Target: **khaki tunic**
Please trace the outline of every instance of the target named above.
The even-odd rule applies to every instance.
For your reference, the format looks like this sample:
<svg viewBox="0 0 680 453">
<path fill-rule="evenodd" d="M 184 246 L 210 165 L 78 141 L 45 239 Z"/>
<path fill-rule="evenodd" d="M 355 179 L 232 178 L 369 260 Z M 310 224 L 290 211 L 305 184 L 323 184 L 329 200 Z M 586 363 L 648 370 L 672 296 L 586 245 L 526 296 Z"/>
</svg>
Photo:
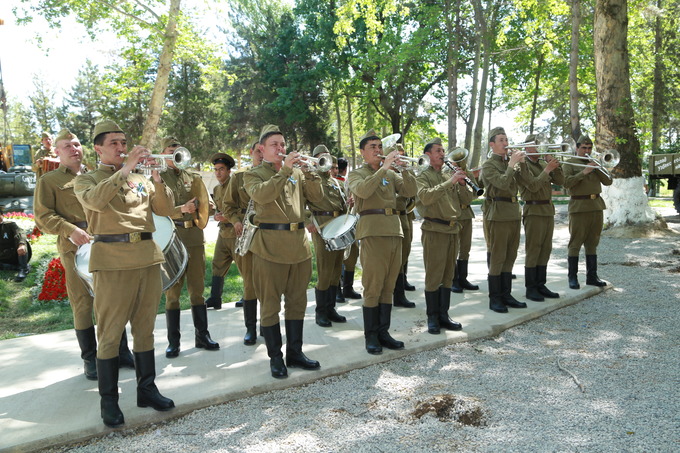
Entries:
<svg viewBox="0 0 680 453">
<path fill-rule="evenodd" d="M 235 261 L 243 280 L 243 294 L 244 300 L 256 300 L 257 296 L 254 288 L 253 277 L 252 253 L 249 250 L 243 257 L 235 252 L 237 236 L 232 225 L 239 222 L 243 223 L 245 214 L 250 198 L 245 190 L 244 181 L 245 171 L 239 171 L 231 176 L 225 187 L 218 205 L 222 211 L 224 216 L 229 220 L 229 223 L 224 225 L 220 222 L 220 236 L 217 242 L 222 242 L 228 251 L 228 266 L 225 261 L 224 273 L 225 275 L 232 260 Z"/>
<path fill-rule="evenodd" d="M 402 267 L 399 273 L 405 273 L 408 259 L 410 254 L 413 236 L 413 220 L 415 216 L 413 212 L 407 213 L 409 209 L 414 206 L 415 202 L 414 197 L 406 197 L 399 195 L 397 197 L 397 210 L 400 212 L 399 217 L 404 235 L 402 241 L 402 259 L 401 257 Z"/>
<path fill-rule="evenodd" d="M 399 216 L 395 214 L 397 194 L 407 197 L 414 197 L 417 192 L 416 180 L 412 173 L 407 171 L 401 174 L 382 168 L 375 170 L 366 164 L 360 168 L 351 172 L 348 177 L 349 186 L 355 198 L 356 211 L 360 216 L 358 223 L 356 237 L 361 240 L 360 257 L 363 271 L 362 276 L 364 307 L 376 307 L 379 303 L 391 304 L 393 291 L 402 263 L 401 251 L 403 232 Z M 392 210 L 393 214 L 371 214 L 361 215 L 361 212 L 370 209 L 379 209 Z"/>
<path fill-rule="evenodd" d="M 92 246 L 89 269 L 93 274 L 95 298 L 94 309 L 97 322 L 98 347 L 97 358 L 109 359 L 117 356 L 121 336 L 127 322 L 131 323 L 135 352 L 145 352 L 153 349 L 153 328 L 162 290 L 160 265 L 164 260 L 163 253 L 154 240 L 142 240 L 136 243 L 126 242 L 94 242 Z M 74 192 L 84 209 L 90 234 L 117 234 L 155 231 L 152 212 L 163 217 L 173 214 L 174 199 L 171 190 L 162 183 L 156 183 L 142 175 L 131 173 L 125 179 L 120 171 L 108 165 L 100 164 L 94 172 L 78 176 L 75 180 Z"/>
<path fill-rule="evenodd" d="M 552 184 L 563 185 L 564 181 L 564 175 L 561 167 L 556 168 L 548 175 L 544 170 L 547 164 L 541 160 L 533 162 L 527 158 L 525 162 L 520 164 L 520 168 L 518 181 L 521 195 L 525 203 L 523 210 L 523 221 L 525 232 L 525 267 L 530 268 L 547 265 L 551 254 L 553 237 L 555 208 L 552 202 Z M 549 202 L 545 204 L 536 204 L 536 202 Z"/>
<path fill-rule="evenodd" d="M 461 205 L 461 213 L 458 219 L 461 228 L 458 234 L 459 245 L 458 250 L 458 256 L 453 257 L 454 262 L 456 259 L 467 261 L 471 250 L 473 229 L 473 220 L 475 216 L 474 212 L 471 206 L 472 201 L 478 198 L 478 197 L 467 184 L 458 188 Z M 468 178 L 476 184 L 478 183 L 472 172 L 466 171 Z"/>
<path fill-rule="evenodd" d="M 482 177 L 486 191 L 486 196 L 484 213 L 487 224 L 487 240 L 490 257 L 489 275 L 495 276 L 505 272 L 512 272 L 512 268 L 516 259 L 520 237 L 520 210 L 517 198 L 518 185 L 516 181 L 517 176 L 515 170 L 509 166 L 502 156 L 494 154 L 482 165 Z M 498 197 L 514 200 L 515 201 L 497 201 Z"/>
<path fill-rule="evenodd" d="M 73 314 L 75 329 L 80 330 L 88 329 L 93 326 L 93 298 L 90 294 L 86 285 L 76 271 L 75 257 L 78 247 L 69 240 L 70 236 L 80 224 L 81 229 L 86 230 L 86 219 L 84 211 L 74 192 L 74 183 L 76 176 L 71 170 L 61 164 L 56 170 L 49 172 L 39 179 L 35 192 L 34 201 L 35 224 L 45 233 L 57 235 L 57 246 L 66 274 L 66 288 Z"/>
<path fill-rule="evenodd" d="M 253 255 L 253 268 L 258 270 L 252 275 L 256 293 L 261 303 L 261 325 L 266 327 L 278 324 L 281 305 L 281 296 L 285 295 L 285 320 L 303 320 L 307 303 L 306 290 L 311 278 L 311 251 L 304 227 L 299 229 L 283 230 L 273 230 L 259 229 L 255 232 L 250 248 Z M 253 200 L 255 209 L 254 224 L 268 223 L 281 224 L 298 224 L 306 221 L 305 206 L 308 201 L 318 202 L 323 199 L 324 193 L 318 176 L 314 173 L 303 173 L 300 169 L 284 166 L 277 172 L 271 163 L 265 162 L 245 173 L 244 178 L 245 190 Z"/>
<path fill-rule="evenodd" d="M 161 177 L 168 188 L 172 191 L 175 201 L 175 205 L 171 217 L 175 225 L 175 232 L 186 248 L 188 255 L 187 267 L 172 287 L 168 288 L 166 292 L 166 309 L 180 309 L 180 295 L 186 279 L 187 289 L 192 307 L 204 305 L 205 255 L 203 230 L 197 227 L 193 221 L 195 214 L 181 212 L 181 207 L 195 196 L 194 194 L 201 190 L 206 190 L 200 175 L 187 172 L 186 170 L 177 170 L 170 168 L 161 173 Z"/>
<path fill-rule="evenodd" d="M 55 159 L 58 157 L 53 147 L 49 152 L 46 148 L 42 147 L 35 153 L 34 158 L 32 165 L 32 169 L 36 174 L 36 178 L 38 179 L 44 174 L 42 165 L 35 162 L 40 159 L 48 158 Z"/>
<path fill-rule="evenodd" d="M 579 255 L 581 246 L 584 246 L 586 255 L 596 255 L 603 226 L 603 211 L 606 207 L 604 200 L 600 197 L 602 185 L 609 186 L 613 181 L 611 177 L 605 175 L 602 171 L 595 169 L 586 176 L 583 172 L 583 167 L 569 165 L 565 165 L 564 173 L 565 177 L 564 185 L 571 197 L 578 196 L 591 196 L 587 199 L 570 199 L 568 210 L 569 214 L 569 220 L 570 240 L 568 246 L 568 256 L 575 257 Z M 570 162 L 581 164 L 587 161 L 573 157 Z"/>
</svg>

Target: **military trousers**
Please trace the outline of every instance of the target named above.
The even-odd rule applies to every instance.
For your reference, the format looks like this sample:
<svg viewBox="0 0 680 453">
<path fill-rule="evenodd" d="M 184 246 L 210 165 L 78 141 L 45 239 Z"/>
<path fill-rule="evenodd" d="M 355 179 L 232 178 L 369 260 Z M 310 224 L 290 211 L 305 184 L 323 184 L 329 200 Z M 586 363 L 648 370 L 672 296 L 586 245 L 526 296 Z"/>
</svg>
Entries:
<svg viewBox="0 0 680 453">
<path fill-rule="evenodd" d="M 401 268 L 401 255 L 402 238 L 398 236 L 371 236 L 361 239 L 360 254 L 360 259 L 362 267 L 362 278 L 364 306 L 369 308 L 376 307 L 380 304 L 391 304 L 396 280 Z"/>
<path fill-rule="evenodd" d="M 93 320 L 93 309 L 94 299 L 90 294 L 86 285 L 76 271 L 75 258 L 75 251 L 66 251 L 59 254 L 65 271 L 66 288 L 70 304 L 73 314 L 75 329 L 80 330 L 88 329 L 94 325 Z"/>
<path fill-rule="evenodd" d="M 468 261 L 470 253 L 472 241 L 473 227 L 473 223 L 472 219 L 466 219 L 462 220 L 459 220 L 458 223 L 461 227 L 457 235 L 459 243 L 457 255 L 454 255 L 454 262 L 456 258 L 460 260 Z"/>
<path fill-rule="evenodd" d="M 436 291 L 441 287 L 450 288 L 454 273 L 454 262 L 451 258 L 457 256 L 458 240 L 457 234 L 452 234 L 423 230 L 421 240 L 423 248 L 423 258 L 425 270 L 425 291 Z"/>
<path fill-rule="evenodd" d="M 529 268 L 547 265 L 552 251 L 552 245 L 554 229 L 554 216 L 544 216 L 530 215 L 523 218 L 525 237 L 525 266 Z"/>
<path fill-rule="evenodd" d="M 342 272 L 342 265 L 344 254 L 344 250 L 332 251 L 328 251 L 325 247 L 325 242 L 319 233 L 312 233 L 312 240 L 316 257 L 317 271 L 317 283 L 316 288 L 320 291 L 325 291 L 332 285 L 337 285 Z"/>
<path fill-rule="evenodd" d="M 407 263 L 410 253 L 412 244 L 413 234 L 413 222 L 409 219 L 407 215 L 402 215 L 400 219 L 404 236 L 402 240 L 402 247 L 401 258 L 402 272 L 404 271 L 403 266 Z"/>
<path fill-rule="evenodd" d="M 343 262 L 344 267 L 346 272 L 354 272 L 356 268 L 356 264 L 359 258 L 359 241 L 355 241 L 350 247 L 351 247 L 348 257 Z"/>
<path fill-rule="evenodd" d="M 594 211 L 569 214 L 569 225 L 570 239 L 568 245 L 568 256 L 578 256 L 582 246 L 584 246 L 586 255 L 596 255 L 603 227 L 603 210 Z"/>
<path fill-rule="evenodd" d="M 521 224 L 519 219 L 508 221 L 488 221 L 488 238 L 490 258 L 489 275 L 496 276 L 506 272 L 511 272 L 517 256 L 521 231 Z"/>
<path fill-rule="evenodd" d="M 180 295 L 185 282 L 187 283 L 187 289 L 192 307 L 193 306 L 205 304 L 203 294 L 205 286 L 205 250 L 203 244 L 199 246 L 186 247 L 188 254 L 188 262 L 185 270 L 176 282 L 166 292 L 166 310 L 180 309 Z"/>
</svg>

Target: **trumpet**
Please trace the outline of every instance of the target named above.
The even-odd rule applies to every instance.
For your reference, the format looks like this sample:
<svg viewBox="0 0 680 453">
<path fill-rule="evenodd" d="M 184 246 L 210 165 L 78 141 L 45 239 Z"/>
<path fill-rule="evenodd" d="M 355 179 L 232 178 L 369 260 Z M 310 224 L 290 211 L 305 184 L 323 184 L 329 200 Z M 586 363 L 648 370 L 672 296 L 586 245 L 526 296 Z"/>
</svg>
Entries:
<svg viewBox="0 0 680 453">
<path fill-rule="evenodd" d="M 455 165 L 466 160 L 468 158 L 469 152 L 466 148 L 457 148 L 445 156 L 444 163 L 453 173 L 459 170 L 463 170 L 459 166 Z M 485 190 L 478 186 L 467 176 L 465 176 L 464 180 L 466 184 L 470 187 L 477 196 L 482 196 Z"/>
<path fill-rule="evenodd" d="M 595 168 L 599 170 L 608 177 L 612 177 L 609 171 L 618 165 L 620 161 L 620 155 L 616 149 L 609 149 L 601 153 L 595 153 L 595 155 L 575 156 L 570 156 L 576 159 L 586 160 L 589 163 L 580 163 L 568 161 L 564 161 L 563 164 L 565 164 L 580 167 L 591 167 L 590 163 L 593 162 L 596 164 Z"/>
<path fill-rule="evenodd" d="M 150 162 L 139 163 L 136 167 L 136 169 L 146 176 L 150 176 L 153 170 L 161 171 L 165 171 L 167 168 L 166 160 L 172 160 L 177 168 L 184 169 L 188 168 L 191 164 L 191 155 L 187 148 L 183 147 L 178 147 L 172 155 L 168 154 L 150 154 L 144 159 L 150 159 L 155 162 L 149 163 Z M 128 154 L 121 154 L 123 156 L 127 158 Z"/>
<path fill-rule="evenodd" d="M 429 156 L 423 155 L 417 158 L 408 157 L 408 156 L 399 155 L 396 160 L 397 166 L 402 170 L 412 170 L 417 173 L 422 172 L 430 166 L 430 161 Z M 379 156 L 384 159 L 388 156 Z M 414 165 L 408 165 L 410 164 L 416 164 Z"/>
<path fill-rule="evenodd" d="M 331 169 L 333 164 L 332 157 L 329 153 L 321 153 L 318 157 L 314 157 L 302 154 L 300 154 L 299 158 L 304 164 L 315 167 L 315 171 L 322 172 L 327 172 Z M 284 158 L 288 155 L 284 153 L 277 153 Z"/>
</svg>

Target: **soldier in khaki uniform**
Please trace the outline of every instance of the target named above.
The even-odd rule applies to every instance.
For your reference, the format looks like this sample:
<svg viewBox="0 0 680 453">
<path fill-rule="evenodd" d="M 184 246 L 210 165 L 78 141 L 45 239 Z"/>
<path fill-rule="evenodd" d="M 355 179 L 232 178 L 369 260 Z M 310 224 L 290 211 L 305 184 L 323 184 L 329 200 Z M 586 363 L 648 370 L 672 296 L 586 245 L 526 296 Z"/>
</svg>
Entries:
<svg viewBox="0 0 680 453">
<path fill-rule="evenodd" d="M 371 354 L 381 354 L 383 346 L 392 349 L 403 349 L 404 343 L 391 337 L 388 331 L 390 327 L 393 291 L 401 266 L 401 250 L 403 233 L 396 207 L 397 194 L 408 197 L 415 197 L 417 189 L 415 178 L 411 172 L 407 171 L 400 174 L 394 171 L 394 165 L 399 156 L 398 150 L 392 151 L 385 157 L 382 152 L 382 141 L 372 129 L 361 139 L 360 148 L 365 163 L 362 167 L 351 172 L 348 179 L 350 189 L 355 198 L 356 210 L 360 217 L 357 226 L 356 239 L 361 240 L 360 257 L 363 271 L 362 280 L 364 291 L 363 317 L 366 350 Z"/>
<path fill-rule="evenodd" d="M 257 227 L 249 248 L 253 255 L 253 280 L 257 296 L 261 304 L 261 327 L 270 360 L 270 368 L 273 378 L 287 377 L 287 366 L 308 369 L 319 369 L 319 361 L 308 359 L 302 351 L 303 337 L 303 322 L 307 303 L 306 290 L 311 277 L 311 251 L 304 226 L 305 216 L 305 205 L 308 201 L 319 202 L 324 196 L 319 176 L 314 173 L 305 173 L 292 165 L 300 162 L 300 154 L 295 151 L 285 156 L 285 138 L 276 125 L 265 125 L 260 135 L 260 147 L 263 152 L 263 164 L 244 173 L 244 182 L 246 191 L 253 201 L 255 210 L 254 223 Z M 282 341 L 279 319 L 282 294 L 285 302 L 286 352 L 286 363 L 283 362 Z"/>
<path fill-rule="evenodd" d="M 151 153 L 143 147 L 135 146 L 125 158 L 127 139 L 121 128 L 111 120 L 103 120 L 96 125 L 93 134 L 94 146 L 101 162 L 96 171 L 76 177 L 74 191 L 84 209 L 90 233 L 94 235 L 89 270 L 93 275 L 95 297 L 94 306 L 98 337 L 97 366 L 99 392 L 101 397 L 101 415 L 106 426 L 115 427 L 124 423 L 124 417 L 118 405 L 118 348 L 121 336 L 127 322 L 131 323 L 134 342 L 133 348 L 137 380 L 137 405 L 163 411 L 172 409 L 175 402 L 162 396 L 155 384 L 154 325 L 162 290 L 160 264 L 164 262 L 163 252 L 152 238 L 155 228 L 151 211 L 164 217 L 173 213 L 173 193 L 166 187 L 157 171 L 153 171 L 152 180 L 131 171 Z"/>
<path fill-rule="evenodd" d="M 74 194 L 74 179 L 86 170 L 82 165 L 83 153 L 82 146 L 78 138 L 66 128 L 57 135 L 55 142 L 57 155 L 60 159 L 60 166 L 56 170 L 46 173 L 38 182 L 34 198 L 34 208 L 36 225 L 45 233 L 57 235 L 57 246 L 66 275 L 66 288 L 73 315 L 76 335 L 81 351 L 81 357 L 84 362 L 84 373 L 87 379 L 97 380 L 96 357 L 97 345 L 93 320 L 93 298 L 84 282 L 76 272 L 75 255 L 79 246 L 90 243 L 85 214 L 81 205 Z M 119 347 L 119 365 L 134 368 L 134 360 L 127 344 L 127 336 L 124 328 Z"/>
<path fill-rule="evenodd" d="M 507 307 L 516 308 L 526 308 L 526 303 L 517 301 L 511 294 L 512 286 L 512 268 L 516 259 L 519 244 L 521 229 L 520 221 L 521 217 L 517 197 L 518 188 L 515 166 L 523 161 L 525 152 L 521 151 L 514 151 L 508 160 L 508 139 L 503 128 L 498 127 L 491 130 L 489 137 L 489 143 L 493 154 L 482 166 L 482 178 L 487 191 L 486 196 L 485 218 L 488 222 L 487 227 L 490 265 L 488 278 L 490 309 L 500 313 L 507 313 Z"/>
<path fill-rule="evenodd" d="M 597 169 L 598 165 L 594 162 L 572 157 L 571 162 L 581 164 L 588 163 L 589 167 L 581 167 L 566 164 L 564 171 L 565 178 L 564 185 L 571 196 L 568 209 L 570 238 L 568 246 L 568 280 L 570 289 L 579 289 L 580 285 L 577 278 L 579 255 L 581 247 L 585 247 L 586 269 L 586 284 L 594 286 L 606 286 L 606 282 L 599 279 L 597 272 L 597 250 L 603 226 L 603 211 L 606 207 L 604 200 L 600 196 L 602 185 L 609 186 L 613 183 L 612 177 Z M 579 138 L 577 145 L 577 156 L 584 157 L 590 154 L 593 144 L 590 138 L 586 135 Z"/>
<path fill-rule="evenodd" d="M 518 164 L 520 168 L 518 182 L 521 195 L 524 201 L 523 214 L 523 222 L 525 234 L 525 276 L 526 298 L 535 301 L 542 301 L 546 298 L 559 298 L 559 294 L 551 291 L 546 287 L 547 273 L 547 266 L 552 249 L 555 210 L 552 200 L 552 184 L 563 185 L 564 181 L 564 175 L 557 159 L 546 154 L 546 160 L 541 160 L 536 147 L 527 147 L 525 162 Z M 535 142 L 536 135 L 530 135 L 525 138 L 525 143 Z"/>
<path fill-rule="evenodd" d="M 49 159 L 55 159 L 58 157 L 53 148 L 53 140 L 51 134 L 48 132 L 43 132 L 42 135 L 41 142 L 42 144 L 40 149 L 34 154 L 34 158 L 32 166 L 32 170 L 36 173 L 36 178 L 38 179 L 44 174 L 43 167 L 43 162 L 46 158 Z"/>
<path fill-rule="evenodd" d="M 397 195 L 396 209 L 397 209 L 404 236 L 402 240 L 401 265 L 399 274 L 398 274 L 393 293 L 393 306 L 408 308 L 414 308 L 416 304 L 406 299 L 405 290 L 416 290 L 413 285 L 408 284 L 406 277 L 408 264 L 408 258 L 410 254 L 413 235 L 413 220 L 415 217 L 411 210 L 415 207 L 415 198 Z M 396 147 L 400 155 L 405 156 L 405 150 L 401 144 L 397 144 Z"/>
<path fill-rule="evenodd" d="M 347 318 L 338 314 L 335 308 L 336 304 L 336 298 L 339 288 L 338 283 L 341 276 L 344 250 L 328 251 L 321 235 L 321 230 L 329 222 L 347 212 L 347 207 L 344 192 L 344 187 L 332 176 L 330 171 L 323 172 L 318 171 L 325 198 L 318 202 L 308 201 L 308 206 L 310 213 L 310 219 L 307 223 L 307 230 L 311 233 L 316 257 L 318 279 L 315 290 L 316 302 L 315 318 L 316 324 L 322 327 L 332 327 L 332 322 L 345 323 Z M 313 151 L 313 158 L 328 152 L 326 145 L 317 145 Z M 333 157 L 333 165 L 337 165 L 337 159 Z"/>
<path fill-rule="evenodd" d="M 203 230 L 197 224 L 198 199 L 208 202 L 207 190 L 200 176 L 178 168 L 173 159 L 166 159 L 167 169 L 160 174 L 166 185 L 174 194 L 175 206 L 171 217 L 175 227 L 175 231 L 187 250 L 188 256 L 187 266 L 174 285 L 165 291 L 166 301 L 166 320 L 169 344 L 166 350 L 166 358 L 176 358 L 180 351 L 180 295 L 186 279 L 188 293 L 190 298 L 192 318 L 195 329 L 195 347 L 210 350 L 219 350 L 219 344 L 211 339 L 208 329 L 207 309 L 203 297 L 205 273 L 205 255 Z M 162 154 L 172 155 L 182 144 L 174 137 L 166 137 L 161 141 Z"/>
<path fill-rule="evenodd" d="M 448 312 L 450 306 L 451 290 L 450 286 L 454 271 L 454 262 L 451 257 L 456 256 L 459 243 L 458 234 L 460 230 L 458 219 L 461 213 L 461 204 L 469 204 L 473 197 L 472 191 L 465 185 L 465 171 L 459 170 L 454 173 L 441 171 L 444 165 L 445 153 L 441 139 L 435 138 L 425 146 L 424 152 L 430 159 L 430 166 L 417 176 L 417 206 L 419 213 L 423 216 L 422 233 L 423 257 L 425 269 L 425 295 L 428 332 L 432 334 L 439 334 L 442 327 L 448 330 L 461 330 L 463 325 L 450 319 Z"/>
</svg>

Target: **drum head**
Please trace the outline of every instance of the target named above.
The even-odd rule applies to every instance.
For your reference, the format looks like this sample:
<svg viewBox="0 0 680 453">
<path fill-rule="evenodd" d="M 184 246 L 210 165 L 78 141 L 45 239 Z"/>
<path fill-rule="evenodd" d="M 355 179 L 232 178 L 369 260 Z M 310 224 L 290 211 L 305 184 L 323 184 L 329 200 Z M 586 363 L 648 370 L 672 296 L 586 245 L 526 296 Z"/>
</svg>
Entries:
<svg viewBox="0 0 680 453">
<path fill-rule="evenodd" d="M 348 215 L 342 215 L 331 220 L 327 225 L 323 227 L 321 234 L 322 238 L 326 239 L 330 239 L 335 238 L 344 234 L 350 230 L 354 227 L 357 221 L 356 216 L 350 214 Z"/>
<path fill-rule="evenodd" d="M 153 239 L 159 246 L 161 250 L 165 250 L 170 243 L 172 239 L 174 232 L 174 225 L 172 221 L 169 217 L 164 217 L 152 214 L 156 230 L 153 234 Z"/>
</svg>

